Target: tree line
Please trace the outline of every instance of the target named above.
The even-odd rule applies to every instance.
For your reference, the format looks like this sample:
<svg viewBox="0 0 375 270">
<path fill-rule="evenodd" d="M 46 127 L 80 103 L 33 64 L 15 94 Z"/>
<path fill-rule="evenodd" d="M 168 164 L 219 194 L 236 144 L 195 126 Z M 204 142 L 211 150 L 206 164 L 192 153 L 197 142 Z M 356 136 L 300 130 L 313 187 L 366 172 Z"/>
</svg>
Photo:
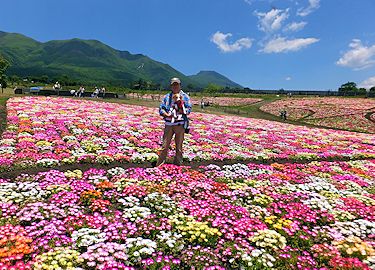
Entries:
<svg viewBox="0 0 375 270">
<path fill-rule="evenodd" d="M 372 86 L 372 87 L 368 89 L 361 87 L 357 87 L 357 84 L 354 82 L 348 82 L 343 84 L 338 88 L 338 92 L 344 95 L 346 94 L 351 95 L 366 95 L 367 93 L 371 93 L 371 94 L 375 93 L 375 86 Z"/>
<path fill-rule="evenodd" d="M 18 84 L 20 83 L 29 85 L 38 83 L 43 84 L 52 84 L 58 81 L 63 86 L 71 86 L 73 87 L 83 85 L 90 85 L 94 86 L 102 84 L 114 89 L 119 86 L 122 89 L 142 90 L 151 91 L 160 91 L 165 90 L 161 84 L 146 80 L 141 78 L 137 80 L 126 83 L 122 82 L 88 82 L 81 80 L 76 80 L 71 78 L 67 75 L 64 75 L 51 77 L 47 75 L 37 76 L 28 76 L 25 78 L 21 78 L 16 75 L 7 76 L 6 71 L 10 64 L 9 62 L 0 55 L 0 83 L 2 88 L 6 88 L 9 82 L 13 84 Z M 198 88 L 191 84 L 188 84 L 184 89 L 189 92 L 202 92 L 209 95 L 212 95 L 220 93 L 251 93 L 252 89 L 247 87 L 243 88 L 237 88 L 225 87 L 211 83 L 204 88 Z M 375 85 L 368 89 L 359 86 L 358 88 L 356 82 L 348 82 L 341 85 L 338 89 L 339 95 L 365 95 L 370 94 L 372 97 L 375 93 Z M 278 90 L 283 92 L 286 90 L 282 89 Z"/>
</svg>

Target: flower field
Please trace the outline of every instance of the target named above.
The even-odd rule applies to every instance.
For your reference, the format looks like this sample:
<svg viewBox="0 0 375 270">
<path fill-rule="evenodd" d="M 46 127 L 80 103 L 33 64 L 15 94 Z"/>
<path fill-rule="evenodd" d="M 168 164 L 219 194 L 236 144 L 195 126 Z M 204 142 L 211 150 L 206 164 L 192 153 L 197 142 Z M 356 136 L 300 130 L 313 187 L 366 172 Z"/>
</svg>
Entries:
<svg viewBox="0 0 375 270">
<path fill-rule="evenodd" d="M 258 98 L 247 98 L 227 97 L 204 97 L 203 100 L 206 104 L 207 102 L 211 105 L 220 106 L 241 106 L 248 105 L 262 101 L 262 99 Z M 195 105 L 200 105 L 201 103 L 202 98 L 198 98 L 192 97 L 192 104 Z"/>
<path fill-rule="evenodd" d="M 325 98 L 299 98 L 285 99 L 266 104 L 261 107 L 261 110 L 278 116 L 281 109 L 286 108 L 288 115 L 288 119 L 295 120 L 299 120 L 307 123 L 329 127 L 349 130 L 363 132 L 375 133 L 375 123 L 374 119 L 375 107 L 375 99 L 355 98 Z"/>
<path fill-rule="evenodd" d="M 260 98 L 249 98 L 227 97 L 198 97 L 192 96 L 191 99 L 191 103 L 194 105 L 200 106 L 202 100 L 202 98 L 205 103 L 209 102 L 211 105 L 222 106 L 238 106 L 249 105 L 258 102 L 262 101 L 262 99 Z M 160 94 L 146 94 L 142 95 L 135 93 L 130 93 L 129 92 L 128 97 L 135 99 L 143 99 L 157 101 L 162 101 L 162 100 L 164 96 Z"/>
<path fill-rule="evenodd" d="M 269 165 L 241 164 L 219 166 L 211 165 L 197 169 L 167 165 L 156 168 L 137 168 L 125 169 L 117 167 L 106 170 L 92 169 L 85 171 L 62 171 L 52 170 L 34 175 L 23 174 L 13 179 L 0 179 L 0 269 L 260 269 L 375 269 L 375 184 L 375 160 L 340 162 L 313 162 L 306 164 L 273 164 Z"/>
<path fill-rule="evenodd" d="M 114 162 L 126 162 L 139 163 L 155 160 L 160 147 L 163 124 L 156 109 L 111 103 L 65 98 L 37 97 L 10 98 L 7 103 L 7 126 L 0 141 L 0 171 L 16 168 L 21 169 L 35 166 L 52 167 L 65 164 L 86 163 L 108 164 Z M 217 160 L 228 160 L 269 161 L 283 159 L 294 161 L 303 161 L 342 158 L 351 159 L 375 157 L 375 135 L 304 127 L 269 121 L 231 116 L 221 116 L 198 113 L 192 113 L 192 132 L 186 135 L 184 150 L 184 158 L 188 161 Z"/>
</svg>

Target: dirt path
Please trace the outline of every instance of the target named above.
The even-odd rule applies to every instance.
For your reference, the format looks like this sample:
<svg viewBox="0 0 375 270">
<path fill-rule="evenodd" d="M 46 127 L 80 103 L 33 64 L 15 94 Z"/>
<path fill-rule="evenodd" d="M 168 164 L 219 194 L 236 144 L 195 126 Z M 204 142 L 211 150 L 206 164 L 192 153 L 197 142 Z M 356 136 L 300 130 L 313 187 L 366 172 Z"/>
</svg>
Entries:
<svg viewBox="0 0 375 270">
<path fill-rule="evenodd" d="M 65 171 L 78 169 L 84 171 L 85 171 L 91 168 L 102 169 L 107 170 L 116 167 L 120 167 L 125 169 L 132 168 L 152 168 L 153 166 L 150 162 L 142 163 L 122 163 L 117 162 L 106 165 L 95 163 L 74 164 L 68 165 L 63 165 L 55 167 L 50 168 L 36 167 L 24 169 L 11 170 L 9 171 L 0 173 L 0 179 L 11 179 L 16 177 L 22 174 L 28 174 L 30 175 L 51 170 Z M 260 164 L 269 165 L 274 163 L 285 164 L 291 163 L 292 164 L 307 164 L 313 161 L 327 161 L 331 162 L 340 161 L 348 161 L 352 160 L 350 157 L 341 156 L 337 157 L 325 158 L 321 158 L 314 160 L 300 160 L 296 161 L 287 159 L 257 160 L 209 160 L 200 161 L 184 162 L 183 166 L 188 166 L 193 169 L 197 169 L 201 166 L 206 166 L 212 164 L 218 165 L 219 166 L 237 164 L 249 164 L 251 163 L 256 164 Z M 360 159 L 354 159 L 357 160 L 370 160 L 374 158 L 362 158 Z"/>
<path fill-rule="evenodd" d="M 375 123 L 375 120 L 371 118 L 371 114 L 372 116 L 374 114 L 375 116 L 375 112 L 370 112 L 366 114 L 365 117 L 365 118 L 374 123 Z"/>
</svg>

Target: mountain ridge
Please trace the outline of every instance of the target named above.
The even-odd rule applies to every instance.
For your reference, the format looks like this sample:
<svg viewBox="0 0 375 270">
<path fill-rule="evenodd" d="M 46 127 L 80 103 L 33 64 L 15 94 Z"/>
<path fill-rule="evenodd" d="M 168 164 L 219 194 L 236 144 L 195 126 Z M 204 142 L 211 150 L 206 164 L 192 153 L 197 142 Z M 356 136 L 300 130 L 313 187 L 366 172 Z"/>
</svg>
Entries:
<svg viewBox="0 0 375 270">
<path fill-rule="evenodd" d="M 179 77 L 185 86 L 189 85 L 198 88 L 204 88 L 210 83 L 216 84 L 225 87 L 242 87 L 224 76 L 214 71 L 201 71 L 195 75 L 187 76 L 166 63 L 159 62 L 143 54 L 133 54 L 128 51 L 117 50 L 97 40 L 86 40 L 75 38 L 64 40 L 53 40 L 45 42 L 40 42 L 18 33 L 9 33 L 0 31 L 0 54 L 12 64 L 7 71 L 8 75 L 29 76 L 40 76 L 57 77 L 65 75 L 73 79 L 88 83 L 109 83 L 115 85 L 128 85 L 141 80 L 149 82 L 150 81 L 156 85 L 167 86 L 168 82 L 171 77 Z"/>
</svg>

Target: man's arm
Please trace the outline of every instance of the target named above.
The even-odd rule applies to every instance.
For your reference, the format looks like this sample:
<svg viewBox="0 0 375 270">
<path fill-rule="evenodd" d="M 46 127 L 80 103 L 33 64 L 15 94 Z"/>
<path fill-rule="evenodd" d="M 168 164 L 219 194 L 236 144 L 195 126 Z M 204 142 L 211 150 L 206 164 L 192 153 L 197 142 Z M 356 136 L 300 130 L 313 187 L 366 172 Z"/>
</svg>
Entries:
<svg viewBox="0 0 375 270">
<path fill-rule="evenodd" d="M 186 114 L 190 114 L 191 110 L 192 110 L 192 106 L 190 98 L 187 94 L 184 94 L 183 97 L 184 105 L 186 110 Z"/>
<path fill-rule="evenodd" d="M 165 95 L 159 107 L 159 113 L 161 116 L 166 117 L 170 116 L 170 113 L 166 111 L 168 99 L 168 95 L 169 94 Z"/>
</svg>

